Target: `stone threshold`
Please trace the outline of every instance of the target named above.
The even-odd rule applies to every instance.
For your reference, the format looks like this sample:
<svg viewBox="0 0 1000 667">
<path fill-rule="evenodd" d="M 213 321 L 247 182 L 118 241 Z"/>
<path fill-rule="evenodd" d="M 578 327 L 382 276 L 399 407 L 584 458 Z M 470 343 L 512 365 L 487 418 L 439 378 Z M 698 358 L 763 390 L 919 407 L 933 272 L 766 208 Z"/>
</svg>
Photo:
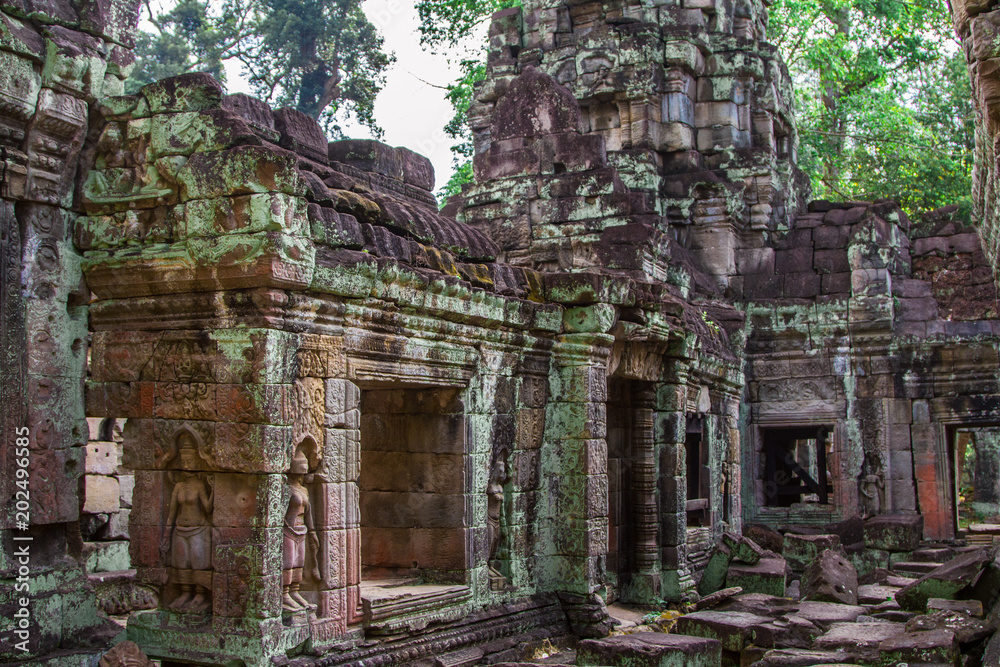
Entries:
<svg viewBox="0 0 1000 667">
<path fill-rule="evenodd" d="M 385 580 L 361 581 L 360 596 L 362 601 L 363 623 L 366 629 L 380 634 L 419 630 L 434 622 L 456 620 L 468 613 L 464 604 L 471 599 L 471 591 L 468 586 L 413 583 L 413 580 Z"/>
</svg>

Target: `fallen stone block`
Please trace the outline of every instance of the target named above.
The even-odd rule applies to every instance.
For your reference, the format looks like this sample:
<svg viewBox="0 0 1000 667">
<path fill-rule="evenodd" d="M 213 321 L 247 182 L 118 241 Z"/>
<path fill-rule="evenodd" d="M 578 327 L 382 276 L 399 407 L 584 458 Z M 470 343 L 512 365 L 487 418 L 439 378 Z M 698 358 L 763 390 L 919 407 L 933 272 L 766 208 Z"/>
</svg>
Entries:
<svg viewBox="0 0 1000 667">
<path fill-rule="evenodd" d="M 777 618 L 768 623 L 757 626 L 754 630 L 754 643 L 759 646 L 770 648 L 778 647 L 783 648 L 810 648 L 817 637 L 823 634 L 823 630 L 807 619 L 794 615 L 789 615 L 783 618 Z"/>
<path fill-rule="evenodd" d="M 699 611 L 678 618 L 672 631 L 678 634 L 715 639 L 721 642 L 723 650 L 737 652 L 741 651 L 754 642 L 754 632 L 757 627 L 770 622 L 770 618 L 753 614 L 737 612 Z"/>
<path fill-rule="evenodd" d="M 859 578 L 859 582 L 867 583 L 867 578 L 875 571 L 879 568 L 888 569 L 890 562 L 890 556 L 889 552 L 881 550 L 867 548 L 863 542 L 845 546 L 845 552 L 848 559 L 855 568 Z"/>
<path fill-rule="evenodd" d="M 922 537 L 923 519 L 922 515 L 897 515 L 883 514 L 871 518 L 865 521 L 864 528 L 864 540 L 867 547 L 891 552 L 910 551 L 916 550 Z"/>
<path fill-rule="evenodd" d="M 973 583 L 985 565 L 990 559 L 985 551 L 980 550 L 963 554 L 936 568 L 919 579 L 903 588 L 896 595 L 896 600 L 903 609 L 911 611 L 922 611 L 926 609 L 927 601 L 931 598 L 953 598 L 959 591 Z"/>
<path fill-rule="evenodd" d="M 881 663 L 887 665 L 907 664 L 911 665 L 935 663 L 949 665 L 958 664 L 959 646 L 954 633 L 947 630 L 934 630 L 925 632 L 909 632 L 890 637 L 881 642 L 878 647 Z"/>
<path fill-rule="evenodd" d="M 867 618 L 871 619 L 874 621 L 886 621 L 896 623 L 906 623 L 916 616 L 916 614 L 912 612 L 908 612 L 896 609 L 897 610 L 889 610 L 876 613 Z M 859 617 L 859 622 L 861 621 L 863 617 Z"/>
<path fill-rule="evenodd" d="M 824 651 L 800 649 L 774 649 L 767 652 L 759 663 L 759 667 L 815 667 L 839 664 L 855 664 L 844 662 L 851 659 L 850 655 L 844 652 Z"/>
<path fill-rule="evenodd" d="M 779 554 L 783 552 L 784 537 L 778 532 L 767 526 L 756 524 L 746 524 L 743 529 L 743 535 L 750 539 L 763 548 Z"/>
<path fill-rule="evenodd" d="M 732 597 L 719 605 L 715 610 L 720 611 L 740 612 L 776 618 L 787 614 L 796 612 L 799 608 L 798 604 L 787 598 L 758 593 L 744 593 Z"/>
<path fill-rule="evenodd" d="M 905 633 L 905 623 L 877 622 L 873 623 L 834 623 L 829 630 L 815 641 L 815 648 L 825 650 L 840 650 L 853 653 L 871 653 L 877 651 L 881 643 L 888 639 Z"/>
<path fill-rule="evenodd" d="M 840 549 L 826 549 L 806 567 L 801 582 L 801 594 L 803 600 L 834 602 L 843 604 L 856 605 L 858 601 L 858 583 L 857 574 L 853 566 L 846 558 Z"/>
<path fill-rule="evenodd" d="M 722 658 L 722 645 L 715 639 L 663 633 L 637 633 L 598 639 L 581 640 L 577 648 L 577 665 L 584 666 L 621 667 L 720 667 Z"/>
<path fill-rule="evenodd" d="M 697 587 L 698 593 L 702 596 L 706 596 L 725 587 L 726 577 L 732 558 L 732 554 L 724 544 L 720 543 L 715 547 L 703 572 Z"/>
<path fill-rule="evenodd" d="M 827 534 L 821 535 L 803 535 L 792 533 L 787 533 L 784 538 L 784 549 L 782 554 L 794 570 L 800 572 L 804 570 L 808 564 L 814 561 L 824 550 L 836 547 L 841 544 L 839 536 Z"/>
<path fill-rule="evenodd" d="M 911 575 L 919 577 L 932 571 L 941 565 L 940 563 L 911 561 L 898 562 L 892 565 L 892 571 L 906 575 Z"/>
<path fill-rule="evenodd" d="M 826 630 L 838 623 L 854 623 L 858 617 L 865 613 L 865 608 L 860 606 L 845 605 L 837 603 L 810 601 L 803 601 L 798 604 L 799 608 L 795 615 L 810 621 L 821 628 Z"/>
<path fill-rule="evenodd" d="M 145 655 L 138 645 L 131 641 L 121 641 L 104 654 L 100 659 L 98 663 L 98 667 L 153 667 L 154 663 Z"/>
<path fill-rule="evenodd" d="M 934 611 L 951 611 L 963 613 L 976 618 L 982 618 L 984 611 L 982 603 L 978 600 L 951 600 L 940 598 L 930 598 L 927 603 L 927 612 L 930 613 Z"/>
<path fill-rule="evenodd" d="M 919 562 L 931 562 L 940 564 L 952 559 L 956 555 L 955 550 L 949 547 L 929 547 L 916 550 L 911 555 L 912 561 Z"/>
<path fill-rule="evenodd" d="M 1000 665 L 1000 632 L 998 630 L 988 642 L 984 652 L 982 665 Z"/>
<path fill-rule="evenodd" d="M 740 594 L 743 588 L 737 587 L 733 587 L 718 591 L 700 599 L 695 605 L 695 611 L 698 611 L 713 608 L 727 600 L 733 596 Z"/>
<path fill-rule="evenodd" d="M 857 603 L 861 605 L 878 605 L 890 599 L 894 600 L 894 595 L 900 589 L 895 587 L 876 584 L 858 586 Z"/>
<path fill-rule="evenodd" d="M 748 593 L 760 593 L 780 597 L 784 595 L 786 584 L 786 561 L 781 558 L 763 558 L 753 565 L 749 565 L 741 563 L 730 563 L 726 578 L 726 584 L 729 588 L 738 586 Z"/>
<path fill-rule="evenodd" d="M 974 618 L 964 612 L 939 610 L 928 614 L 916 616 L 907 622 L 907 632 L 939 630 L 947 630 L 953 633 L 961 645 L 969 644 L 988 638 L 995 628 L 981 619 Z"/>
<path fill-rule="evenodd" d="M 731 533 L 723 533 L 723 540 L 732 555 L 733 560 L 743 563 L 751 565 L 758 563 L 765 554 L 765 550 L 748 538 Z"/>
</svg>

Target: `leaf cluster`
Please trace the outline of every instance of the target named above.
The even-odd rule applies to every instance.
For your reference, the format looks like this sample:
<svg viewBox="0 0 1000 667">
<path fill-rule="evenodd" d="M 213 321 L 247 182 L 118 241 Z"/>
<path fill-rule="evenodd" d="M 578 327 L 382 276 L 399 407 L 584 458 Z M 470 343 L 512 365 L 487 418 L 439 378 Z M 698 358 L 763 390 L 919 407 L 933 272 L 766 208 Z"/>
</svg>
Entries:
<svg viewBox="0 0 1000 667">
<path fill-rule="evenodd" d="M 373 113 L 375 97 L 385 83 L 385 72 L 395 58 L 384 51 L 383 38 L 363 13 L 360 0 L 215 0 L 180 0 L 168 10 L 157 14 L 149 0 L 145 0 L 149 22 L 155 30 L 140 32 L 137 44 L 137 64 L 126 85 L 129 92 L 160 78 L 195 71 L 208 72 L 225 82 L 224 62 L 238 61 L 255 94 L 273 106 L 290 106 L 320 120 L 332 136 L 341 136 L 340 122 L 351 115 L 380 135 Z"/>
</svg>

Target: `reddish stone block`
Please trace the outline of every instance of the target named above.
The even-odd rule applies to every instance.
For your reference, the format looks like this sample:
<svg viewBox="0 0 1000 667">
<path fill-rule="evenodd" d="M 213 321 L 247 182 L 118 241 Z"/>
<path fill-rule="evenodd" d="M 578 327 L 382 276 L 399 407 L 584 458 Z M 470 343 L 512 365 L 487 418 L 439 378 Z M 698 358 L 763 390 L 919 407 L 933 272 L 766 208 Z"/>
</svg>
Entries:
<svg viewBox="0 0 1000 667">
<path fill-rule="evenodd" d="M 352 483 L 317 483 L 312 487 L 313 513 L 315 524 L 318 530 L 347 529 L 349 517 L 356 514 L 358 510 L 357 486 Z"/>
<path fill-rule="evenodd" d="M 348 588 L 338 588 L 330 590 L 322 590 L 317 592 L 317 604 L 316 617 L 322 619 L 329 619 L 340 620 L 343 624 L 344 629 L 346 629 L 348 614 Z"/>
<path fill-rule="evenodd" d="M 165 471 L 147 470 L 136 470 L 134 474 L 134 483 L 132 499 L 132 510 L 129 515 L 130 533 L 133 526 L 161 526 L 166 524 L 170 498 L 168 494 L 173 486 L 166 480 L 169 473 Z"/>
<path fill-rule="evenodd" d="M 156 382 L 155 387 L 155 405 L 154 416 L 158 418 L 173 419 L 213 420 L 216 418 L 215 384 L 201 382 L 197 383 L 170 383 Z"/>
<path fill-rule="evenodd" d="M 361 528 L 353 528 L 346 531 L 347 544 L 346 555 L 346 574 L 348 587 L 360 585 L 361 575 Z"/>
<path fill-rule="evenodd" d="M 130 537 L 129 544 L 130 562 L 133 568 L 151 570 L 164 567 L 164 561 L 160 549 L 163 533 L 163 527 L 158 525 L 141 525 L 131 524 L 130 529 Z"/>
<path fill-rule="evenodd" d="M 235 574 L 242 576 L 259 575 L 278 572 L 282 569 L 283 539 L 282 528 L 223 527 L 212 529 L 213 567 L 216 572 Z"/>
<path fill-rule="evenodd" d="M 281 574 L 245 577 L 241 575 L 217 573 L 213 574 L 212 607 L 213 615 L 227 617 L 274 618 L 281 616 Z"/>
<path fill-rule="evenodd" d="M 30 483 L 30 525 L 43 525 L 75 521 L 79 516 L 78 481 L 79 473 L 84 470 L 85 449 L 75 447 L 70 449 L 54 450 L 39 450 L 32 453 L 29 460 L 28 471 Z"/>
<path fill-rule="evenodd" d="M 282 527 L 288 501 L 288 495 L 285 476 L 276 474 L 260 474 L 214 473 L 214 494 L 215 498 L 212 524 L 216 527 Z"/>
<path fill-rule="evenodd" d="M 237 384 L 218 384 L 216 388 L 216 407 L 217 413 L 214 419 L 227 422 L 254 423 L 284 425 L 292 423 L 285 415 L 285 393 L 290 385 L 258 384 L 249 385 Z"/>
<path fill-rule="evenodd" d="M 319 549 L 319 567 L 321 582 L 321 588 L 328 589 L 339 589 L 347 586 L 348 542 L 346 530 L 318 531 Z"/>
</svg>

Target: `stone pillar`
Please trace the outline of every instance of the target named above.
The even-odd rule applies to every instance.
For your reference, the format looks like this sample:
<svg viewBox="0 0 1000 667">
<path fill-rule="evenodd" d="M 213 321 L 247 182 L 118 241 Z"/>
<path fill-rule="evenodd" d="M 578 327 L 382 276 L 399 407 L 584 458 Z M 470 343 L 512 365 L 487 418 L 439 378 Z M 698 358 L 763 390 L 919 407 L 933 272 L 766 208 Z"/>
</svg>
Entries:
<svg viewBox="0 0 1000 667">
<path fill-rule="evenodd" d="M 607 365 L 613 338 L 608 334 L 581 334 L 559 335 L 554 346 L 549 377 L 550 399 L 546 407 L 545 438 L 542 451 L 542 508 L 540 515 L 539 583 L 542 588 L 560 592 L 575 631 L 587 634 L 603 634 L 600 626 L 607 622 L 598 594 L 604 580 L 608 538 L 608 496 L 606 432 Z"/>
<path fill-rule="evenodd" d="M 132 562 L 138 581 L 160 590 L 160 609 L 132 614 L 128 633 L 149 655 L 176 662 L 239 660 L 248 665 L 269 665 L 270 657 L 311 639 L 318 647 L 343 634 L 351 618 L 351 591 L 357 599 L 357 538 L 358 389 L 344 380 L 324 379 L 333 367 L 343 368 L 335 347 L 314 344 L 297 355 L 303 336 L 267 329 L 216 329 L 210 334 L 194 331 L 102 331 L 100 319 L 94 337 L 94 365 L 87 395 L 90 415 L 127 417 L 123 443 L 126 467 L 136 470 L 130 529 Z M 320 366 L 316 357 L 335 358 Z"/>
<path fill-rule="evenodd" d="M 79 496 L 88 435 L 83 393 L 87 354 L 87 302 L 89 294 L 72 238 L 73 222 L 80 205 L 76 198 L 77 164 L 88 132 L 90 116 L 102 96 L 120 94 L 131 56 L 121 46 L 133 40 L 136 13 L 125 1 L 84 7 L 62 0 L 31 7 L 6 5 L 0 18 L 6 27 L 0 50 L 2 105 L 0 109 L 0 258 L 3 292 L 0 298 L 0 344 L 3 350 L 0 449 L 0 502 L 6 509 L 0 519 L 0 589 L 8 593 L 0 610 L 0 662 L 19 661 L 42 664 L 45 655 L 59 649 L 68 661 L 86 662 L 121 631 L 98 615 L 93 594 L 80 563 Z M 28 594 L 14 587 L 28 583 Z"/>
<path fill-rule="evenodd" d="M 950 497 L 951 493 L 947 480 L 951 477 L 948 470 L 951 462 L 947 455 L 940 454 L 948 449 L 943 446 L 945 437 L 940 425 L 931 422 L 927 400 L 913 400 L 912 405 L 912 422 L 910 429 L 917 496 L 918 510 L 923 517 L 924 540 L 949 539 L 954 536 L 954 524 Z"/>
<path fill-rule="evenodd" d="M 686 500 L 687 496 L 685 439 L 686 435 L 686 414 L 688 366 L 683 361 L 673 360 L 664 365 L 668 369 L 664 375 L 672 380 L 657 385 L 655 402 L 657 450 L 659 459 L 659 482 L 662 490 L 659 509 L 661 562 L 661 598 L 671 600 L 680 600 L 685 592 L 693 586 L 688 564 L 686 543 L 687 531 Z"/>
</svg>

